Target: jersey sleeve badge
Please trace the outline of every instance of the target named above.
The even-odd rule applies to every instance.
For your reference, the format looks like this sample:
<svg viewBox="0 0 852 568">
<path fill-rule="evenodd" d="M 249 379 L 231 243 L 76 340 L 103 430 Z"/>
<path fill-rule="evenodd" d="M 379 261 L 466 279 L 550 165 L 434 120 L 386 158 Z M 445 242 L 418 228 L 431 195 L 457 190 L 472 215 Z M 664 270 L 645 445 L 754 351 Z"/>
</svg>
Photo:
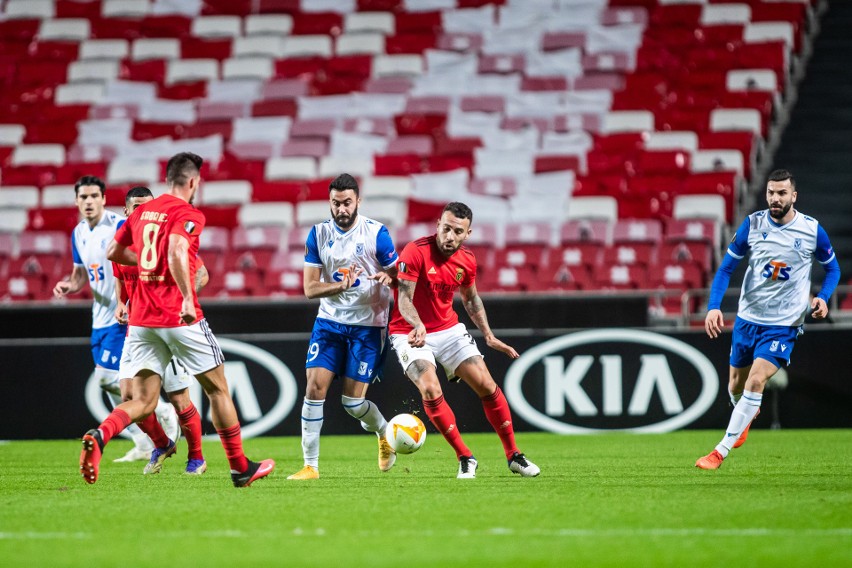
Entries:
<svg viewBox="0 0 852 568">
<path fill-rule="evenodd" d="M 465 273 L 463 268 L 457 268 L 456 271 L 455 279 L 457 282 L 461 282 L 463 280 Z"/>
<path fill-rule="evenodd" d="M 186 233 L 190 235 L 193 234 L 196 228 L 196 224 L 192 221 L 186 221 L 184 224 L 184 229 Z"/>
</svg>

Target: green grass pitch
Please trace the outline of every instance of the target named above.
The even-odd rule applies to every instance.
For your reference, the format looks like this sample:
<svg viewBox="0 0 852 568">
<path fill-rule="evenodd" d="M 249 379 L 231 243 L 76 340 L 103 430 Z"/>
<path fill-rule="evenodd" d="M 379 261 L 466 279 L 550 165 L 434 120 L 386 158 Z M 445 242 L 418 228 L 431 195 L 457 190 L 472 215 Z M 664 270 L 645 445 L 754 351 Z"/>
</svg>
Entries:
<svg viewBox="0 0 852 568">
<path fill-rule="evenodd" d="M 686 431 L 663 435 L 560 436 L 540 433 L 519 433 L 520 447 L 543 469 L 540 477 L 526 480 L 509 473 L 495 434 L 466 434 L 466 442 L 475 450 L 480 466 L 476 480 L 456 480 L 456 462 L 447 444 L 433 432 L 419 453 L 400 457 L 392 471 L 383 475 L 376 467 L 376 440 L 369 436 L 323 437 L 320 481 L 290 482 L 285 477 L 302 466 L 298 438 L 262 438 L 245 441 L 248 456 L 277 460 L 274 475 L 244 490 L 231 487 L 223 452 L 217 442 L 204 442 L 210 470 L 199 479 L 182 475 L 185 444 L 159 475 L 141 476 L 142 463 L 112 464 L 130 445 L 124 440 L 109 444 L 98 484 L 87 486 L 78 473 L 79 442 L 73 440 L 0 443 L 0 564 L 5 567 L 76 566 L 293 566 L 297 567 L 592 566 L 852 566 L 852 430 L 755 431 L 743 447 L 734 451 L 719 471 L 699 471 L 692 464 L 717 442 L 721 432 Z"/>
</svg>

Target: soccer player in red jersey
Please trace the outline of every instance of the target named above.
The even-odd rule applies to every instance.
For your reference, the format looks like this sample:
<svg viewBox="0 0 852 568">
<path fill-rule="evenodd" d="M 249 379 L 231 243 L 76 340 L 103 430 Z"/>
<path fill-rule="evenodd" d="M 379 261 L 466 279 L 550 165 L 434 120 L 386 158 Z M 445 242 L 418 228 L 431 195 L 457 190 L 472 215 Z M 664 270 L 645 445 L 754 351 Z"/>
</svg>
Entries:
<svg viewBox="0 0 852 568">
<path fill-rule="evenodd" d="M 179 153 L 168 160 L 166 176 L 169 192 L 137 208 L 108 246 L 107 255 L 111 261 L 129 265 L 138 264 L 139 280 L 129 321 L 129 340 L 134 378 L 132 382 L 133 399 L 119 405 L 99 426 L 84 435 L 80 463 L 81 474 L 88 483 L 96 483 L 103 448 L 114 436 L 132 422 L 142 419 L 152 412 L 158 398 L 164 371 L 172 357 L 178 358 L 198 380 L 210 401 L 213 423 L 219 435 L 229 462 L 233 484 L 237 487 L 247 486 L 272 472 L 275 465 L 274 460 L 249 461 L 243 453 L 239 421 L 225 378 L 222 352 L 204 317 L 192 285 L 195 275 L 195 264 L 189 260 L 196 257 L 205 220 L 204 215 L 190 205 L 200 185 L 203 160 L 193 153 Z M 138 255 L 132 248 L 138 247 Z"/>
<path fill-rule="evenodd" d="M 471 233 L 472 211 L 463 203 L 453 202 L 446 205 L 437 226 L 437 234 L 419 239 L 407 245 L 401 253 L 398 265 L 398 287 L 389 328 L 392 346 L 404 371 L 421 393 L 424 409 L 431 422 L 453 448 L 459 461 L 458 478 L 475 478 L 477 461 L 462 440 L 453 411 L 444 398 L 437 374 L 437 362 L 442 365 L 450 381 L 463 380 L 481 398 L 486 417 L 500 438 L 511 471 L 525 477 L 534 477 L 540 474 L 540 468 L 528 460 L 516 447 L 510 409 L 503 393 L 493 379 L 476 344 L 452 307 L 454 293 L 459 290 L 467 313 L 483 334 L 488 346 L 514 359 L 519 356 L 515 349 L 496 338 L 488 323 L 482 301 L 477 292 L 475 282 L 477 265 L 473 253 L 462 245 Z"/>
<path fill-rule="evenodd" d="M 155 447 L 148 462 L 143 470 L 144 475 L 159 473 L 165 460 L 175 454 L 177 438 L 182 431 L 187 441 L 188 449 L 188 459 L 185 472 L 191 475 L 202 475 L 206 470 L 207 466 L 202 453 L 202 432 L 201 417 L 190 398 L 188 390 L 192 379 L 181 362 L 174 359 L 167 365 L 163 381 L 164 390 L 176 413 L 176 422 L 180 423 L 175 433 L 167 433 L 153 414 L 138 423 L 139 428 L 154 441 Z M 131 300 L 137 287 L 139 275 L 138 267 L 112 263 L 118 303 L 115 320 L 124 325 L 128 324 L 128 310 L 133 304 Z M 129 341 L 122 351 L 118 374 L 122 402 L 132 399 L 131 386 L 132 377 Z M 139 206 L 155 199 L 149 188 L 137 185 L 129 190 L 125 199 L 124 216 L 128 216 Z M 196 273 L 194 283 L 195 290 L 198 294 L 210 278 L 200 257 L 195 257 Z"/>
</svg>

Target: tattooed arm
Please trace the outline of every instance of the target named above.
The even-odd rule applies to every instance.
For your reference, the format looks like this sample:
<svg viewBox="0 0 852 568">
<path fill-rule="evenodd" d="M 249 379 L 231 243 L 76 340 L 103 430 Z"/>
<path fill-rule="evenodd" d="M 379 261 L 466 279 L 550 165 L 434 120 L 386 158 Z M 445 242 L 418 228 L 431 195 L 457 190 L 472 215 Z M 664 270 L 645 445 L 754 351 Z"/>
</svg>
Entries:
<svg viewBox="0 0 852 568">
<path fill-rule="evenodd" d="M 515 349 L 496 338 L 488 323 L 484 306 L 480 296 L 479 296 L 474 283 L 469 287 L 460 286 L 460 291 L 466 312 L 477 327 L 481 331 L 488 346 L 505 354 L 514 359 L 520 357 Z"/>
<path fill-rule="evenodd" d="M 398 297 L 399 310 L 404 319 L 414 328 L 409 334 L 408 342 L 413 347 L 421 347 L 425 346 L 426 329 L 413 303 L 413 298 L 417 282 L 403 279 L 398 279 L 398 286 L 399 290 Z"/>
</svg>

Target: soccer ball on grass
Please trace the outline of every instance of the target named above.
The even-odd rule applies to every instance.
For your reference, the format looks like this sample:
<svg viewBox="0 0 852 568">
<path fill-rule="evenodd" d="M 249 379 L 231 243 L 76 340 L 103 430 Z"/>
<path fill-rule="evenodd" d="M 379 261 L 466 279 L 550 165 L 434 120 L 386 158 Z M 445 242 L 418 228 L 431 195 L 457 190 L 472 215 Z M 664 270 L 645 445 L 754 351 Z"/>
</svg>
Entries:
<svg viewBox="0 0 852 568">
<path fill-rule="evenodd" d="M 409 454 L 413 453 L 422 447 L 426 438 L 426 429 L 423 423 L 417 416 L 410 414 L 398 414 L 391 419 L 388 423 L 385 435 L 386 439 L 395 452 L 399 454 Z"/>
</svg>

